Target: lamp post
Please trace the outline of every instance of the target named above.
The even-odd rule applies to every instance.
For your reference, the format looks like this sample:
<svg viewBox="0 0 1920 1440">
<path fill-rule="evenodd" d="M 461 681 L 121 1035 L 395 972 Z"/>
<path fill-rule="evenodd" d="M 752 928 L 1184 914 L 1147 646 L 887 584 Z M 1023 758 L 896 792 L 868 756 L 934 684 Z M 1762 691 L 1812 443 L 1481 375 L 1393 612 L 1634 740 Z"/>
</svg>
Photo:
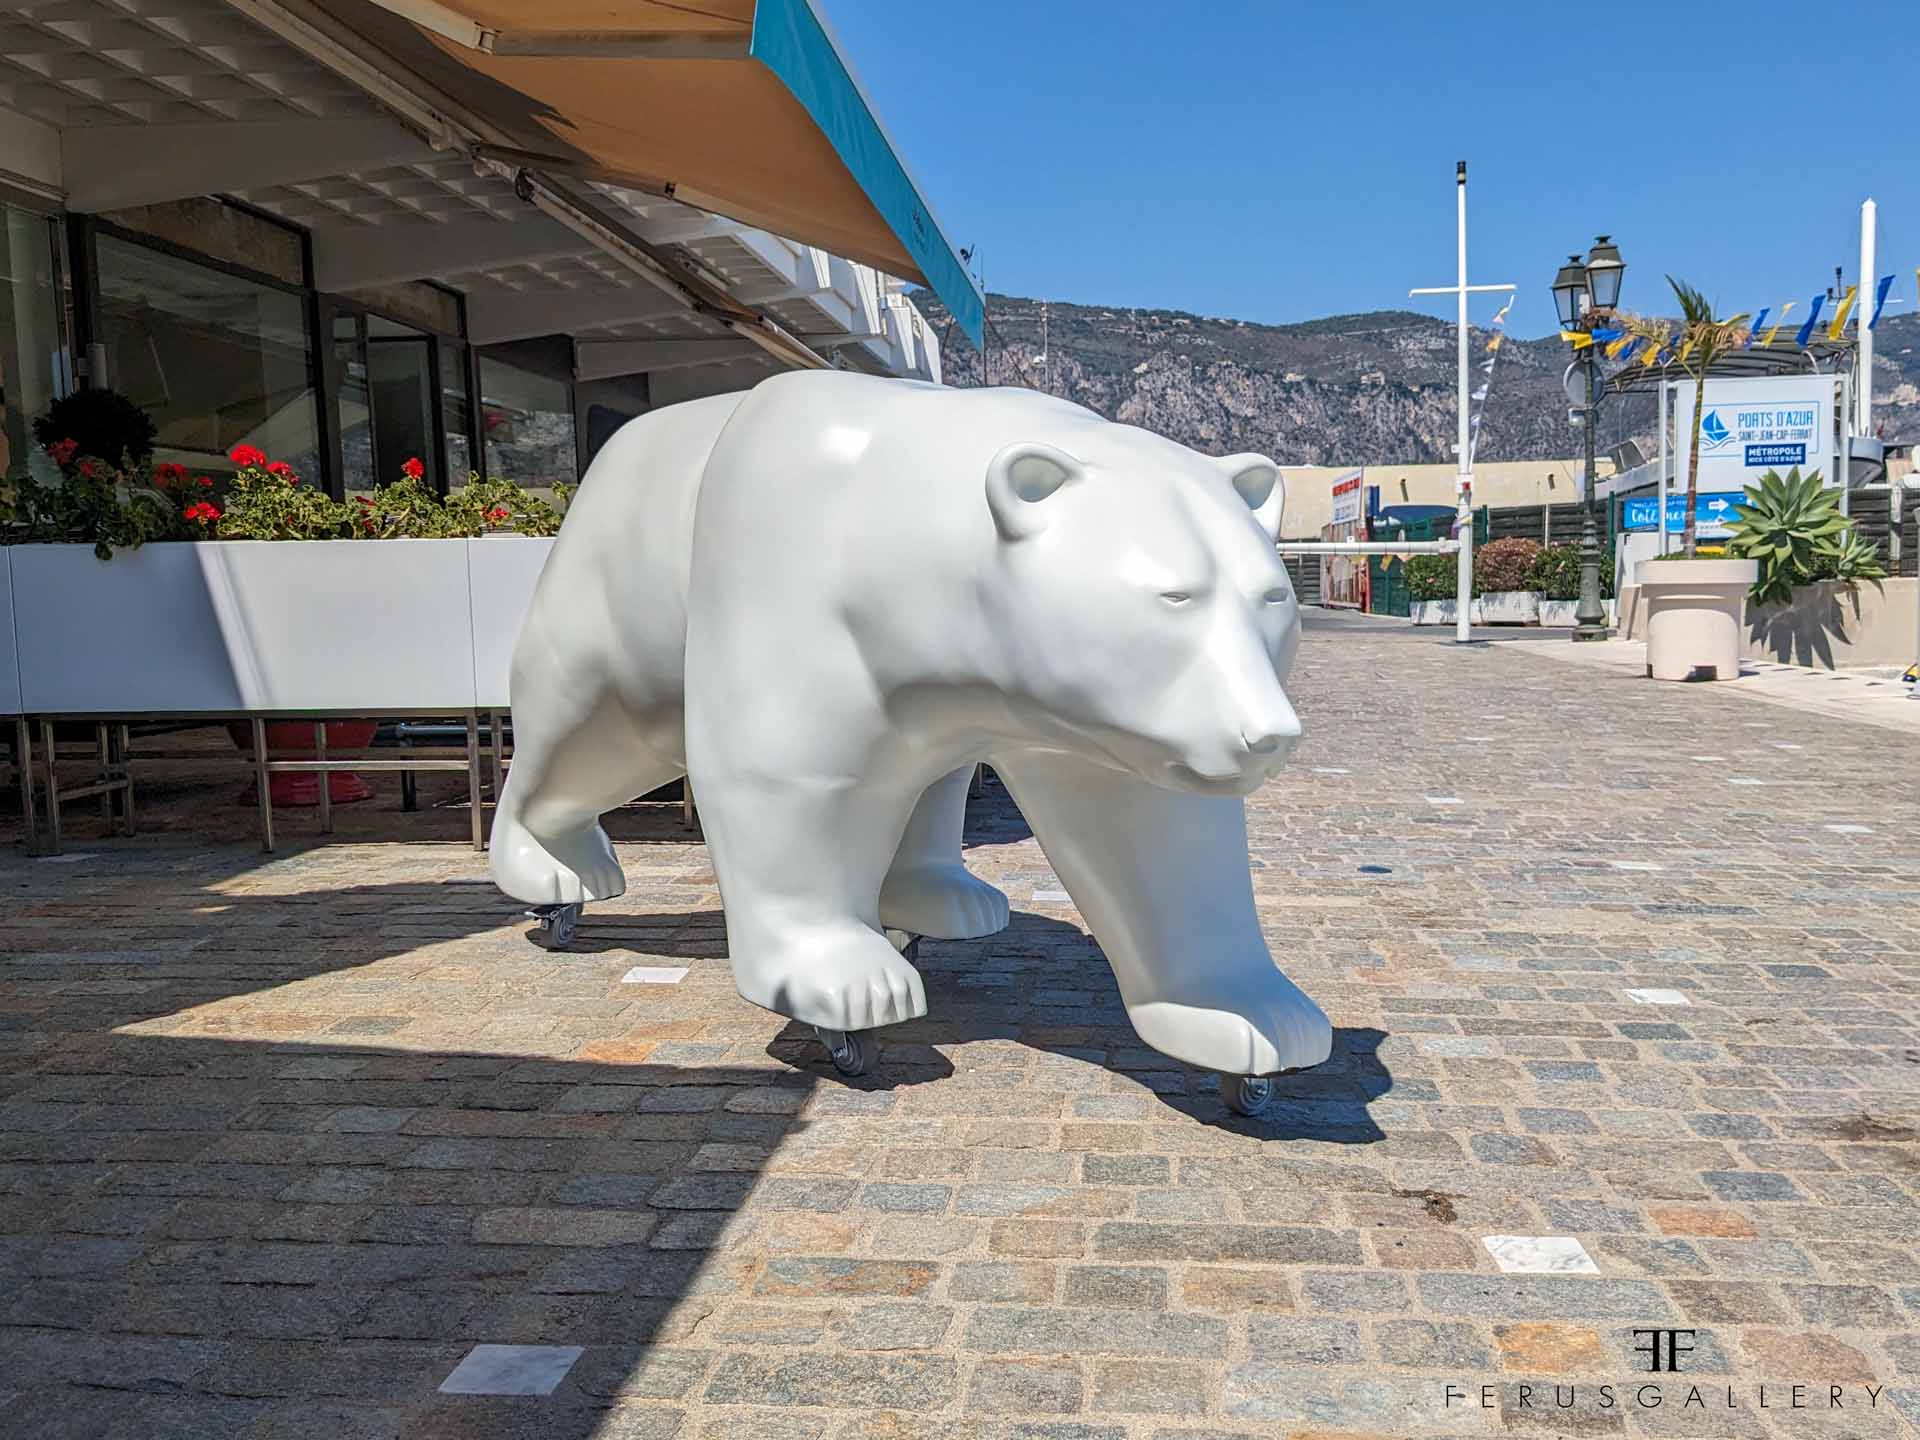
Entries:
<svg viewBox="0 0 1920 1440">
<path fill-rule="evenodd" d="M 1573 638 L 1576 642 L 1604 640 L 1609 635 L 1606 614 L 1601 598 L 1596 453 L 1599 380 L 1594 344 L 1588 343 L 1579 350 L 1585 384 L 1585 403 L 1582 409 L 1586 491 L 1580 547 L 1580 584 Z M 1561 329 L 1590 334 L 1617 306 L 1625 266 L 1609 237 L 1601 235 L 1584 259 L 1572 254 L 1555 276 L 1552 287 Z"/>
</svg>

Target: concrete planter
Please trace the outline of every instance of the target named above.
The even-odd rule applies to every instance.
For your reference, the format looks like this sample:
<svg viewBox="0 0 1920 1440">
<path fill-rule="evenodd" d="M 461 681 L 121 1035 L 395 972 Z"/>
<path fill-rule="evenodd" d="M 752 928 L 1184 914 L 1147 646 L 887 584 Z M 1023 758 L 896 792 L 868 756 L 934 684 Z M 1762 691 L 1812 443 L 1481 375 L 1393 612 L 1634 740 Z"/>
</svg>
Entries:
<svg viewBox="0 0 1920 1440">
<path fill-rule="evenodd" d="M 1673 561 L 1644 561 L 1637 566 L 1636 581 L 1646 613 L 1648 675 L 1659 680 L 1735 679 L 1739 674 L 1746 597 L 1757 576 L 1757 563 L 1750 560 L 1698 559 Z"/>
<path fill-rule="evenodd" d="M 1543 598 L 1538 604 L 1539 625 L 1548 628 L 1575 628 L 1578 600 L 1551 600 Z M 1609 626 L 1617 624 L 1617 601 L 1605 598 L 1602 602 Z"/>
<path fill-rule="evenodd" d="M 1539 623 L 1540 592 L 1527 591 L 1485 592 L 1474 601 L 1476 612 L 1472 617 L 1474 623 L 1489 625 L 1530 625 Z"/>
<path fill-rule="evenodd" d="M 1906 665 L 1920 652 L 1920 580 L 1889 578 L 1877 585 L 1867 582 L 1850 585 L 1836 581 L 1823 581 L 1795 588 L 1790 604 L 1751 607 L 1746 618 L 1743 656 L 1823 669 L 1878 665 Z"/>
<path fill-rule="evenodd" d="M 470 606 L 476 702 L 481 709 L 506 709 L 509 704 L 509 674 L 512 654 L 537 581 L 552 550 L 555 539 L 501 535 L 469 540 Z"/>
<path fill-rule="evenodd" d="M 474 650 L 467 546 L 515 542 L 453 540 L 155 543 L 99 561 L 85 545 L 26 545 L 10 549 L 21 701 L 28 712 L 63 714 L 298 712 L 368 714 L 384 710 L 467 709 L 475 704 Z"/>
<path fill-rule="evenodd" d="M 15 715 L 23 712 L 13 611 L 10 548 L 0 548 L 0 715 Z"/>
<path fill-rule="evenodd" d="M 1457 602 L 1454 598 L 1432 601 L 1410 602 L 1410 618 L 1414 625 L 1452 626 L 1457 623 Z M 1470 601 L 1469 625 L 1482 623 L 1482 606 L 1480 598 Z"/>
</svg>

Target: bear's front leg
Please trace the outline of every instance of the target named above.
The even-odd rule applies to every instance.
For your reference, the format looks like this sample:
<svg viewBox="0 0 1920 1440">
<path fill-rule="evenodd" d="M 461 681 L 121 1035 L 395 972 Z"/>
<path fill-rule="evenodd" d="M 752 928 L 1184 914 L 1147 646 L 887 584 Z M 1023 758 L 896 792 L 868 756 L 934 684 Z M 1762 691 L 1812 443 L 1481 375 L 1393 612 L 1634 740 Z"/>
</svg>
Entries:
<svg viewBox="0 0 1920 1440">
<path fill-rule="evenodd" d="M 831 1030 L 854 1031 L 903 1022 L 926 1014 L 925 990 L 918 972 L 885 938 L 877 904 L 881 885 L 919 791 L 918 785 L 805 779 L 737 771 L 702 777 L 696 761 L 693 782 L 725 909 L 730 962 L 740 995 L 767 1010 Z"/>
<path fill-rule="evenodd" d="M 1169 790 L 1064 753 L 1028 751 L 993 755 L 991 762 L 1015 798 L 1048 858 L 1112 965 L 1130 1020 L 1145 1043 L 1179 1060 L 1232 1075 L 1263 1075 L 1319 1065 L 1331 1054 L 1331 1025 L 1318 1006 L 1276 968 L 1260 930 L 1252 893 L 1243 800 Z"/>
</svg>

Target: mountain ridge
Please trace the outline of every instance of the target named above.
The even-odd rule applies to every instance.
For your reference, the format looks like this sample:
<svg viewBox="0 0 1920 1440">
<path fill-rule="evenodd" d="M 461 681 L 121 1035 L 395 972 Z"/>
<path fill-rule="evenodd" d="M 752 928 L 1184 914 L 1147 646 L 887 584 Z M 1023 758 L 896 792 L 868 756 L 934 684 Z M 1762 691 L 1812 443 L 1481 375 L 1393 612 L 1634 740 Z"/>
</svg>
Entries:
<svg viewBox="0 0 1920 1440">
<path fill-rule="evenodd" d="M 1456 431 L 1457 353 L 1453 322 L 1409 310 L 1359 312 L 1277 324 L 1142 307 L 1094 305 L 995 294 L 989 297 L 989 382 L 1046 389 L 1124 423 L 1137 424 L 1210 453 L 1260 451 L 1285 464 L 1378 464 L 1451 462 Z M 1579 453 L 1581 433 L 1569 423 L 1563 376 L 1572 354 L 1556 334 L 1526 340 L 1509 332 L 1496 357 L 1475 456 L 1484 461 L 1559 458 Z M 1920 316 L 1885 317 L 1876 330 L 1876 420 L 1889 440 L 1920 440 Z M 981 358 L 930 291 L 911 295 L 941 341 L 945 383 L 961 386 L 982 384 Z M 1598 440 L 1603 454 L 1630 440 L 1652 454 L 1658 409 L 1651 394 L 1610 398 L 1602 412 Z M 1491 331 L 1471 326 L 1470 356 L 1478 383 Z"/>
</svg>

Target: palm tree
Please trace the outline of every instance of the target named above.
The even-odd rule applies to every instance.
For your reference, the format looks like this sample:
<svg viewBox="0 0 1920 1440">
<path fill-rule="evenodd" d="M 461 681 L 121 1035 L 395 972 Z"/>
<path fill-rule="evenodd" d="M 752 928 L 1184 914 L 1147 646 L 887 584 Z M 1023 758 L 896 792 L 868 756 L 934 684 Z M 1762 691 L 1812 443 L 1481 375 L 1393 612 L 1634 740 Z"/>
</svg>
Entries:
<svg viewBox="0 0 1920 1440">
<path fill-rule="evenodd" d="M 1697 544 L 1695 508 L 1699 457 L 1699 439 L 1704 407 L 1704 389 L 1710 367 L 1726 353 L 1743 345 L 1749 334 L 1745 313 L 1716 319 L 1711 302 L 1698 291 L 1669 275 L 1667 279 L 1680 304 L 1682 315 L 1677 337 L 1666 320 L 1632 319 L 1625 328 L 1649 343 L 1656 353 L 1672 339 L 1678 341 L 1678 362 L 1695 382 L 1684 516 L 1683 555 L 1694 559 Z"/>
</svg>

